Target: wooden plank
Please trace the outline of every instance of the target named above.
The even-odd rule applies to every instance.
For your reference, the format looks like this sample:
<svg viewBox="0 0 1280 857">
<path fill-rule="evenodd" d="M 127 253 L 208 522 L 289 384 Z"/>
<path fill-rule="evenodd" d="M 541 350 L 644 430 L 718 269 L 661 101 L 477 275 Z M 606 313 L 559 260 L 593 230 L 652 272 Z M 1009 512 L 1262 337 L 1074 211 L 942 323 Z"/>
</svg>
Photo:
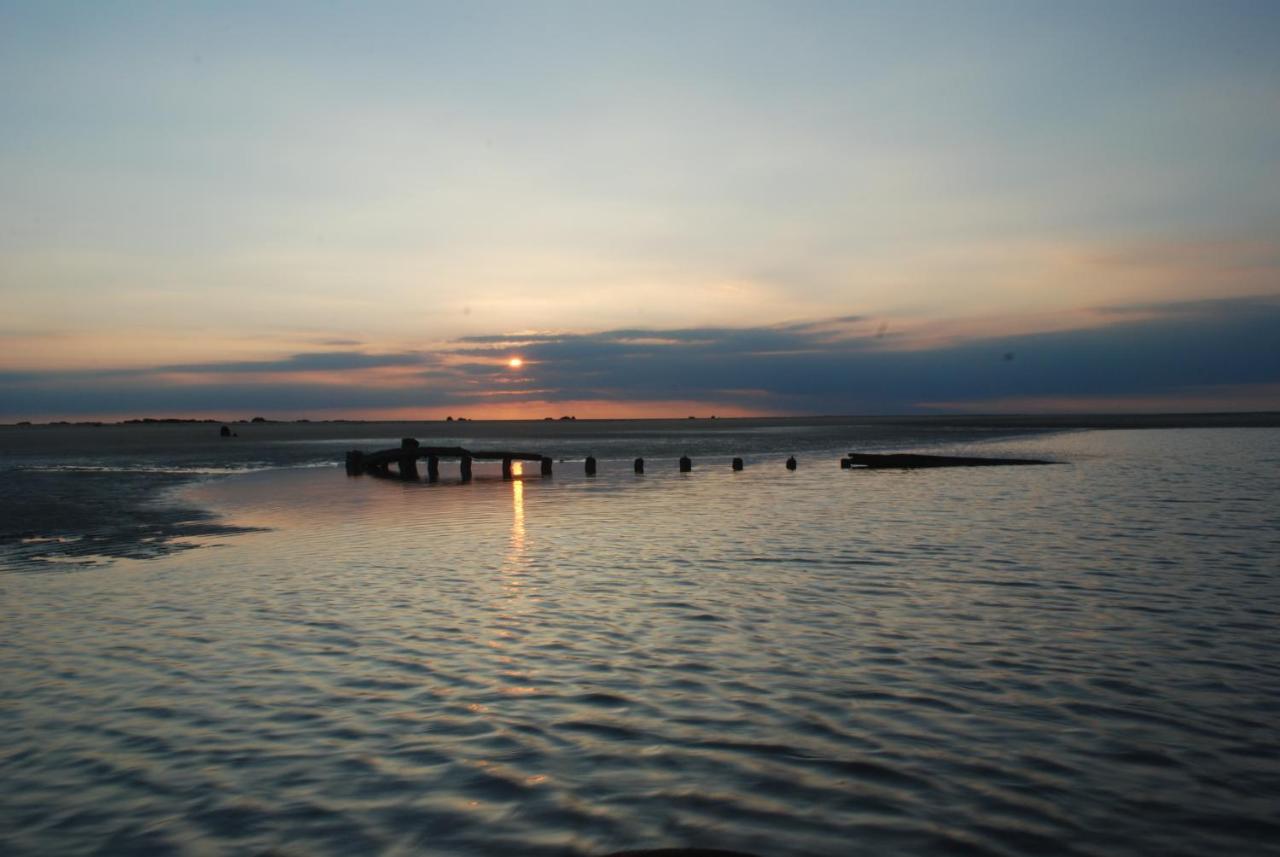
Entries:
<svg viewBox="0 0 1280 857">
<path fill-rule="evenodd" d="M 378 451 L 364 455 L 365 464 L 381 464 L 399 461 L 404 455 L 411 455 L 417 458 L 426 458 L 432 456 L 439 458 L 459 458 L 468 455 L 468 451 L 460 447 L 420 447 L 413 448 L 397 448 Z"/>
<path fill-rule="evenodd" d="M 414 448 L 397 448 L 378 451 L 365 455 L 363 459 L 368 464 L 396 462 L 407 455 L 417 458 L 428 458 L 432 456 L 439 458 L 458 458 L 469 457 L 475 460 L 500 460 L 507 459 L 540 462 L 546 457 L 537 453 L 517 451 L 480 451 L 470 450 L 460 447 L 429 447 L 421 446 Z"/>
<path fill-rule="evenodd" d="M 480 460 L 498 460 L 507 459 L 529 461 L 541 461 L 544 457 L 543 455 L 529 452 L 509 451 L 481 451 L 473 450 L 469 452 L 473 459 Z"/>
<path fill-rule="evenodd" d="M 842 464 L 846 467 L 912 469 L 942 467 L 1044 465 L 1054 463 L 1046 460 L 927 455 L 910 453 L 884 454 L 850 453 Z"/>
</svg>

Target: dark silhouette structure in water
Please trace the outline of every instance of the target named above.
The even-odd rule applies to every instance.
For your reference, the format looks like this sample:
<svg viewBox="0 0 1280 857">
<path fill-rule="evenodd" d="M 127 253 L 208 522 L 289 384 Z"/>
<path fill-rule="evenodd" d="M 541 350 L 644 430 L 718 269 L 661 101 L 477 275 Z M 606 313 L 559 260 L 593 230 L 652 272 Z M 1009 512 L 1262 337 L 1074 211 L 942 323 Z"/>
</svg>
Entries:
<svg viewBox="0 0 1280 857">
<path fill-rule="evenodd" d="M 349 475 L 391 476 L 390 466 L 394 464 L 400 478 L 416 481 L 419 477 L 417 461 L 426 458 L 429 482 L 439 481 L 439 459 L 458 459 L 462 482 L 471 481 L 473 460 L 497 460 L 502 462 L 502 472 L 505 479 L 512 477 L 512 461 L 539 461 L 541 476 L 552 475 L 552 459 L 537 453 L 514 451 L 485 451 L 471 450 L 461 447 L 424 447 L 414 438 L 403 438 L 400 447 L 367 454 L 359 450 L 348 451 L 346 455 L 346 470 Z"/>
<path fill-rule="evenodd" d="M 925 468 L 952 467 L 1039 465 L 1045 465 L 1054 463 L 1046 460 L 947 456 L 907 453 L 880 454 L 850 453 L 841 462 L 841 468 L 921 469 Z"/>
<path fill-rule="evenodd" d="M 427 465 L 427 482 L 434 483 L 440 480 L 439 463 L 442 458 L 457 459 L 462 482 L 471 481 L 474 460 L 501 460 L 503 479 L 511 479 L 513 461 L 535 461 L 539 463 L 541 476 L 552 476 L 552 458 L 538 453 L 519 451 L 490 451 L 472 450 L 461 447 L 424 447 L 414 438 L 403 438 L 400 447 L 369 453 L 353 449 L 346 453 L 346 472 L 353 476 L 365 474 L 386 477 L 396 475 L 405 480 L 419 480 L 418 461 L 425 458 Z M 948 467 L 962 467 L 1053 464 L 1047 460 L 949 456 L 908 453 L 874 454 L 868 453 L 849 453 L 839 461 L 842 469 L 918 469 Z M 598 466 L 596 457 L 588 455 L 584 460 L 584 472 L 589 478 L 596 475 Z M 693 465 L 691 458 L 684 454 L 678 461 L 679 473 L 691 473 Z M 633 468 L 636 475 L 645 473 L 644 458 L 635 458 Z M 731 461 L 732 471 L 744 470 L 744 458 L 734 457 Z M 796 471 L 798 464 L 793 454 L 786 459 L 785 466 L 788 471 Z M 229 429 L 224 425 L 221 436 L 228 437 Z"/>
</svg>

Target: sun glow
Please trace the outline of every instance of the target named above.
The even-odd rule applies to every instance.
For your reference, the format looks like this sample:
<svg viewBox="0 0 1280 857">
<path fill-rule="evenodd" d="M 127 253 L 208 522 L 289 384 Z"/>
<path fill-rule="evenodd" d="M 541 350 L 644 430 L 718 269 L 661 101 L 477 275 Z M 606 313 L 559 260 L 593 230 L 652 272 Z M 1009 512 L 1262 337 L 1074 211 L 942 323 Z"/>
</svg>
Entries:
<svg viewBox="0 0 1280 857">
<path fill-rule="evenodd" d="M 508 366 L 513 369 L 518 369 L 523 365 L 524 361 L 519 357 L 511 357 L 507 362 Z"/>
</svg>

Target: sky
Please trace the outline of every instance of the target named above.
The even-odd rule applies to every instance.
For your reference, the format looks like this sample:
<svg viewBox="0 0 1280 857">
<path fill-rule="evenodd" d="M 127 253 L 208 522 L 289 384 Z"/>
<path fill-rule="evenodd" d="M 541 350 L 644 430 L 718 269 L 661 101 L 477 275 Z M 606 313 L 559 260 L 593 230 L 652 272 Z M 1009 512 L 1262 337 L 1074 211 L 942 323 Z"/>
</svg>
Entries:
<svg viewBox="0 0 1280 857">
<path fill-rule="evenodd" d="M 696 2 L 0 2 L 0 421 L 142 417 L 495 418 L 798 414 L 1280 410 L 1280 5 L 1273 2 Z"/>
</svg>

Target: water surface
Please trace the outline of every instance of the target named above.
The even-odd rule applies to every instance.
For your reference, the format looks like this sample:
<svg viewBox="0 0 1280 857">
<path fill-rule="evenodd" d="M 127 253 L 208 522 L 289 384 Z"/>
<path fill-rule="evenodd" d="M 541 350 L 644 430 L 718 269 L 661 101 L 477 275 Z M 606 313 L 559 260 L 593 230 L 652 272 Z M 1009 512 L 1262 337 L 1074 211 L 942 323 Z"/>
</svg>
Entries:
<svg viewBox="0 0 1280 857">
<path fill-rule="evenodd" d="M 840 471 L 835 457 L 855 436 L 769 428 L 752 437 L 699 435 L 693 474 L 677 474 L 674 460 L 691 438 L 544 437 L 568 459 L 589 447 L 602 461 L 594 480 L 567 459 L 552 477 L 503 481 L 486 465 L 473 483 L 428 485 L 348 477 L 326 463 L 339 447 L 272 453 L 256 473 L 155 486 L 154 509 L 187 509 L 215 530 L 177 535 L 190 550 L 158 551 L 148 560 L 82 552 L 52 564 L 15 548 L 0 581 L 0 842 L 5 853 L 600 854 L 616 848 L 697 845 L 773 854 L 1136 854 L 1279 853 L 1280 762 L 1280 433 L 1272 429 L 1145 431 L 880 439 L 859 446 L 1037 455 L 1065 462 L 1056 466 L 900 473 Z M 176 462 L 197 469 L 223 453 L 216 447 Z M 56 465 L 56 456 L 24 455 L 28 474 Z M 632 455 L 651 457 L 645 477 L 630 473 Z M 779 456 L 799 450 L 800 469 L 787 473 Z M 746 455 L 746 471 L 729 471 L 730 454 Z"/>
</svg>

